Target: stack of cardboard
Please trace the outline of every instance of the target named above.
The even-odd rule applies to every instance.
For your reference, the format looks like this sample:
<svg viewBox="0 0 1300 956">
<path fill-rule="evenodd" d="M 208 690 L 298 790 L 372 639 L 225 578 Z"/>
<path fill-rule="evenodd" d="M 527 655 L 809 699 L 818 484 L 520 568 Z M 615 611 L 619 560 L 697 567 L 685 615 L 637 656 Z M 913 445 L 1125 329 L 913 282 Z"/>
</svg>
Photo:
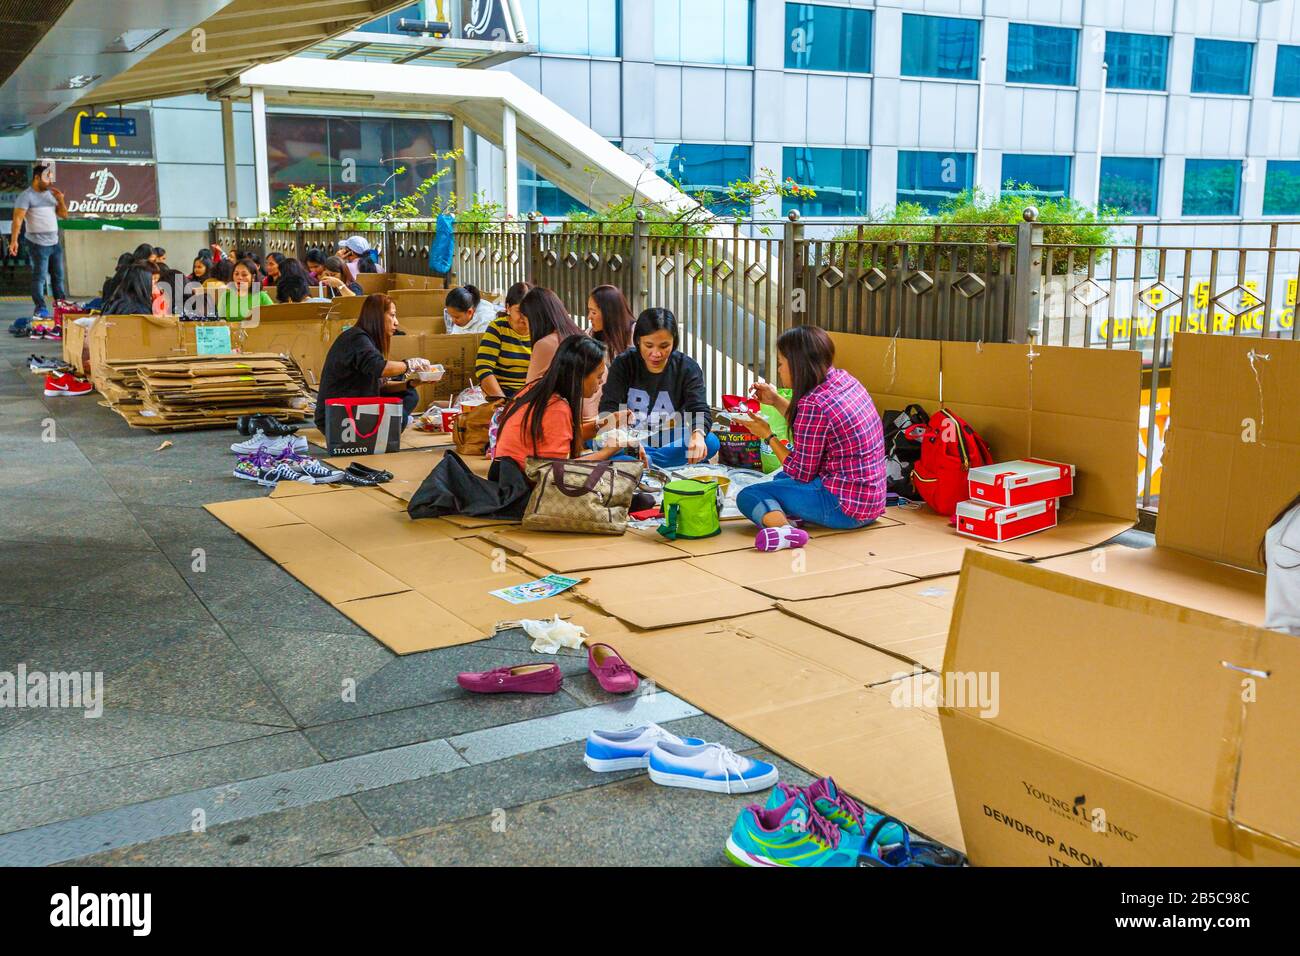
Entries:
<svg viewBox="0 0 1300 956">
<path fill-rule="evenodd" d="M 308 395 L 300 369 L 292 359 L 269 353 L 236 355 L 181 356 L 130 361 L 109 362 L 95 368 L 94 384 L 110 405 L 133 426 L 165 431 L 233 425 L 239 415 L 268 414 L 287 421 L 303 421 Z"/>
</svg>

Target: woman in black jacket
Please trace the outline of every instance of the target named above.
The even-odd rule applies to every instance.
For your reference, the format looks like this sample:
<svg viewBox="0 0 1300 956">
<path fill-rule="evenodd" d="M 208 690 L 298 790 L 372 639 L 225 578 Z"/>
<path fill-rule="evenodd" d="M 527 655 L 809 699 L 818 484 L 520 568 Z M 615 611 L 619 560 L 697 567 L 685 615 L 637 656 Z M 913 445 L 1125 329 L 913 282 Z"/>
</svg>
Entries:
<svg viewBox="0 0 1300 956">
<path fill-rule="evenodd" d="M 600 402 L 601 428 L 610 426 L 647 428 L 651 435 L 643 446 L 651 463 L 658 468 L 670 468 L 711 459 L 719 451 L 719 441 L 711 432 L 712 417 L 701 368 L 696 361 L 678 350 L 678 325 L 672 311 L 656 307 L 640 313 L 633 329 L 633 346 L 612 361 Z"/>
</svg>

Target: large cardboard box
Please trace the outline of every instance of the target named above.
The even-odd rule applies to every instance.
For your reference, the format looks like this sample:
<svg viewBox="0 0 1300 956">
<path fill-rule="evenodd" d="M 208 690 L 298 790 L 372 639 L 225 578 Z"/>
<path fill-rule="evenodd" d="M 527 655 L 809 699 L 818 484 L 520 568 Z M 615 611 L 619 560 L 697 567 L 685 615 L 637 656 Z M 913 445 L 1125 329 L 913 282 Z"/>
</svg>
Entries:
<svg viewBox="0 0 1300 956">
<path fill-rule="evenodd" d="M 940 715 L 967 853 L 974 865 L 1089 866 L 1191 866 L 1300 865 L 1300 761 L 1296 760 L 1294 730 L 1300 718 L 1300 644 L 1295 638 L 1146 596 L 972 551 L 966 559 L 945 660 L 944 702 Z M 997 675 L 994 707 L 983 706 L 964 691 L 974 685 L 970 675 Z"/>
<path fill-rule="evenodd" d="M 963 829 L 972 863 L 993 865 L 1205 865 L 1300 864 L 1300 806 L 1293 800 L 1300 773 L 1293 738 L 1300 707 L 1300 641 L 1262 628 L 1265 584 L 1258 559 L 1259 542 L 1277 511 L 1300 489 L 1300 430 L 1291 414 L 1300 388 L 1300 343 L 1187 333 L 1175 337 L 1169 433 L 1156 547 L 1142 550 L 1113 547 L 1023 566 L 976 553 L 966 556 L 944 662 L 945 690 L 959 688 L 968 674 L 999 676 L 998 714 L 981 718 L 953 694 L 939 710 Z"/>
</svg>

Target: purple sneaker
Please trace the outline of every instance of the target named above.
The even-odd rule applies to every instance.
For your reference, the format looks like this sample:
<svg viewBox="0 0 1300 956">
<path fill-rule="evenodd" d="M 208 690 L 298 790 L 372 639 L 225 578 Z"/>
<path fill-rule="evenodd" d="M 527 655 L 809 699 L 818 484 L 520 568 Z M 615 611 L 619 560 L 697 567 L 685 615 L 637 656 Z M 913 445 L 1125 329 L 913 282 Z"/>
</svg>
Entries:
<svg viewBox="0 0 1300 956">
<path fill-rule="evenodd" d="M 787 525 L 780 528 L 761 528 L 755 537 L 755 546 L 758 551 L 770 552 L 790 548 L 801 548 L 808 544 L 809 538 L 808 533 L 800 529 Z"/>
</svg>

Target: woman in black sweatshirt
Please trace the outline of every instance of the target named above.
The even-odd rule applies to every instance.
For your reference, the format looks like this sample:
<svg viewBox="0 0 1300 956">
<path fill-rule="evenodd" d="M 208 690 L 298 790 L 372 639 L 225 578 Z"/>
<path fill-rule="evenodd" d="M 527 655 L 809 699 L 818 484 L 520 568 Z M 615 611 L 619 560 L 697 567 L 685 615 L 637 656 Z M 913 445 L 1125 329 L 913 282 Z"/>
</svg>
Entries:
<svg viewBox="0 0 1300 956">
<path fill-rule="evenodd" d="M 705 461 L 718 453 L 719 441 L 711 432 L 712 417 L 702 372 L 697 362 L 678 350 L 678 326 L 672 311 L 656 307 L 642 312 L 633 327 L 633 346 L 612 360 L 600 404 L 601 427 L 641 427 L 651 432 L 643 447 L 651 463 L 658 468 L 670 468 Z"/>
</svg>

